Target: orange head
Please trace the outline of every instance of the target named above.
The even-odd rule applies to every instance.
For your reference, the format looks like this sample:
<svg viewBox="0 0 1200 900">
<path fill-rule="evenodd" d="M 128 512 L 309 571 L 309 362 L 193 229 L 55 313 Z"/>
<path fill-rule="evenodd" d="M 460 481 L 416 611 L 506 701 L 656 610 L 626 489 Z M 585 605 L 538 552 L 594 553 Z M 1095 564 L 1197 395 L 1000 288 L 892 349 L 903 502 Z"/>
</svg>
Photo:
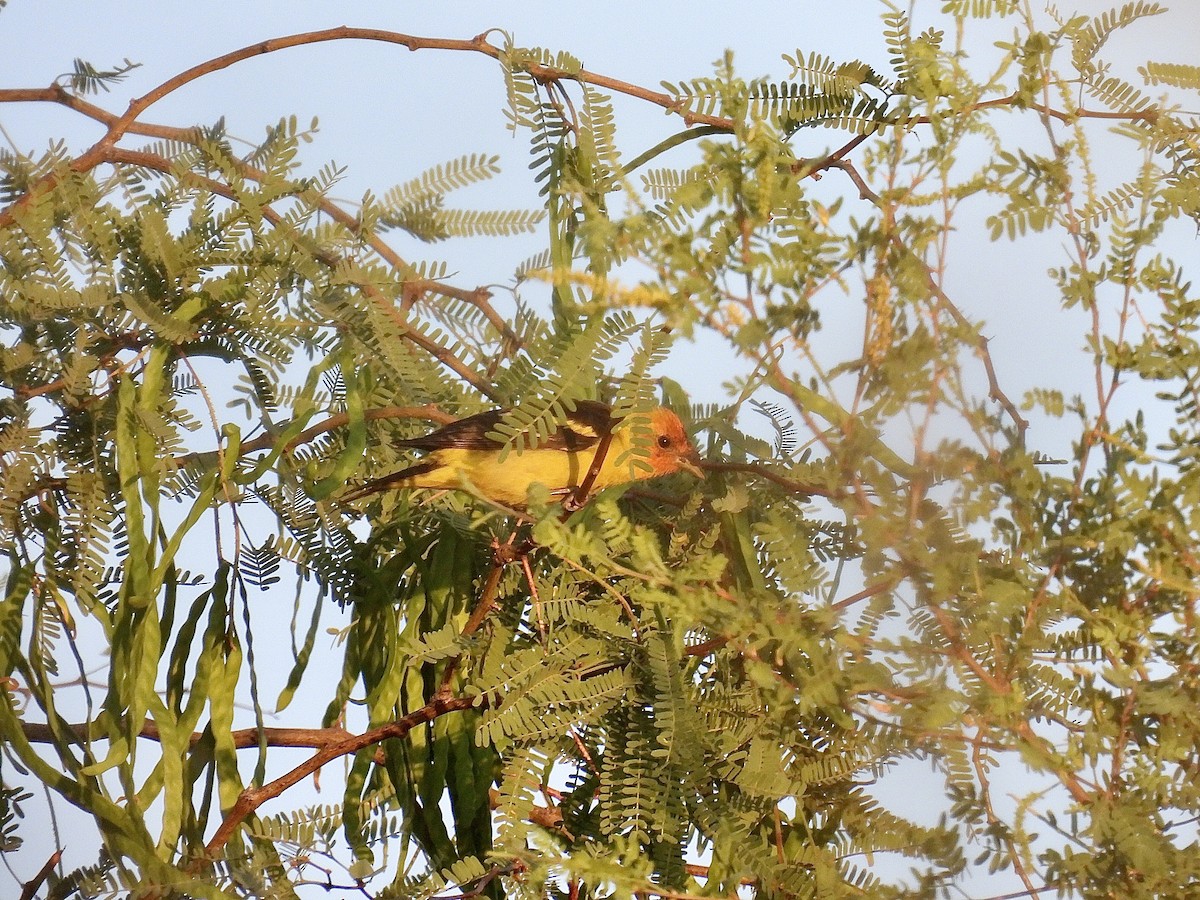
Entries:
<svg viewBox="0 0 1200 900">
<path fill-rule="evenodd" d="M 655 475 L 667 475 L 682 470 L 687 471 L 699 477 L 705 477 L 700 467 L 700 457 L 691 442 L 681 421 L 676 414 L 664 407 L 659 407 L 649 413 L 649 421 L 652 440 L 648 461 L 653 468 Z"/>
</svg>

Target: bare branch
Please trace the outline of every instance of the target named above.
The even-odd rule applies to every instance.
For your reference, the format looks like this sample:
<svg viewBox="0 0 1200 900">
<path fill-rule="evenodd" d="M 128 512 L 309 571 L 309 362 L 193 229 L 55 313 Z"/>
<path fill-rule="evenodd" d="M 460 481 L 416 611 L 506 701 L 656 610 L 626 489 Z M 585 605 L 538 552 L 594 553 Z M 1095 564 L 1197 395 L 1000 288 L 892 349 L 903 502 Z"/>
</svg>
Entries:
<svg viewBox="0 0 1200 900">
<path fill-rule="evenodd" d="M 105 123 L 108 128 L 100 140 L 70 162 L 71 171 L 85 172 L 110 159 L 110 153 L 125 134 L 135 132 L 139 116 L 156 103 L 187 84 L 248 59 L 298 46 L 341 40 L 368 40 L 402 45 L 411 50 L 433 49 L 481 53 L 496 59 L 502 51 L 487 41 L 487 32 L 468 40 L 423 37 L 376 29 L 342 27 L 288 35 L 261 41 L 203 62 L 171 77 L 140 97 L 133 99 L 122 115 L 92 115 L 98 108 L 79 100 L 66 101 L 70 95 L 60 87 L 0 91 L 0 102 L 47 101 L 61 103 Z M 580 81 L 650 102 L 680 115 L 688 125 L 699 124 L 719 127 L 732 131 L 735 123 L 730 119 L 685 111 L 679 101 L 667 94 L 585 70 L 571 72 L 540 64 L 528 64 L 527 71 L 541 82 Z M 37 182 L 26 195 L 0 212 L 0 228 L 10 226 L 16 213 L 57 183 L 58 177 L 51 172 Z"/>
</svg>

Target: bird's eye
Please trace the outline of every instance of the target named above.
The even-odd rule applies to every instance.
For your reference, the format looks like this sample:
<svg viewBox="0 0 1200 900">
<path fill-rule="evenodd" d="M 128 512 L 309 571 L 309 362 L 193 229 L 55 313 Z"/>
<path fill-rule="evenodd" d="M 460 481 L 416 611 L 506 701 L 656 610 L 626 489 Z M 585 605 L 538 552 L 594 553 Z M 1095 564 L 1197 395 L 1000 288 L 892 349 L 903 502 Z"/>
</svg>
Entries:
<svg viewBox="0 0 1200 900">
<path fill-rule="evenodd" d="M 665 435 L 660 435 L 657 440 L 658 447 L 665 449 L 671 447 L 671 440 L 669 436 Z"/>
</svg>

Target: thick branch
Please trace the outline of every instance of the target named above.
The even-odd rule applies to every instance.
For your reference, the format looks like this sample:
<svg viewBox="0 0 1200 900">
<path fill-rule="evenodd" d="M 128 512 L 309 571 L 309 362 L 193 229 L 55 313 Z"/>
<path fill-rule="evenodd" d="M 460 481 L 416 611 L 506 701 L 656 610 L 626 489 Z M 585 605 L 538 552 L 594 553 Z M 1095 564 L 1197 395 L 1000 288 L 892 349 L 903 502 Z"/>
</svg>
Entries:
<svg viewBox="0 0 1200 900">
<path fill-rule="evenodd" d="M 353 736 L 342 728 L 307 729 L 303 728 L 263 728 L 245 728 L 230 733 L 234 749 L 258 748 L 262 742 L 271 747 L 322 748 Z M 53 743 L 58 739 L 47 723 L 22 722 L 22 732 L 31 743 Z M 147 718 L 137 737 L 157 741 L 161 741 L 161 734 L 157 725 Z M 81 740 L 94 740 L 98 737 L 86 722 L 66 726 Z M 202 732 L 193 732 L 189 739 L 189 744 L 194 745 L 203 738 Z"/>
<path fill-rule="evenodd" d="M 72 93 L 56 82 L 47 88 L 0 89 L 0 103 L 19 102 L 47 102 L 61 105 L 110 127 L 116 123 L 119 116 Z M 182 128 L 147 123 L 135 122 L 126 128 L 126 133 L 166 139 L 192 141 L 201 131 L 196 128 Z"/>
</svg>

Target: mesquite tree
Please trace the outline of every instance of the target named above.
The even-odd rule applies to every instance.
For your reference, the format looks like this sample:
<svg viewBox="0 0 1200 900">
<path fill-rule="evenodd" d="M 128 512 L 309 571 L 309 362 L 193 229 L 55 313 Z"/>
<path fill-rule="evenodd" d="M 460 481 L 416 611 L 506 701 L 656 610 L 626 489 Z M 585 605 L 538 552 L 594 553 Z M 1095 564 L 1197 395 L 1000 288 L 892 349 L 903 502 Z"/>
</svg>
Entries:
<svg viewBox="0 0 1200 900">
<path fill-rule="evenodd" d="M 1195 886 L 1200 744 L 1196 603 L 1200 556 L 1197 411 L 1200 303 L 1172 246 L 1193 252 L 1200 200 L 1198 117 L 1172 105 L 1200 87 L 1200 68 L 1168 60 L 1123 73 L 1102 57 L 1109 36 L 1161 11 L 1142 1 L 1096 16 L 1034 16 L 1023 2 L 960 2 L 918 27 L 899 11 L 882 17 L 888 69 L 784 46 L 778 79 L 744 79 L 727 58 L 709 74 L 658 89 L 623 82 L 497 31 L 465 41 L 349 28 L 272 39 L 174 74 L 117 114 L 87 97 L 126 73 L 77 62 L 74 77 L 46 88 L 0 88 L 0 101 L 57 103 L 104 126 L 91 148 L 0 156 L 0 531 L 5 559 L 0 617 L 0 838 L 24 896 L 300 896 L 342 883 L 369 897 L 939 896 L 984 871 L 1031 895 L 1161 897 Z M 312 136 L 285 119 L 247 153 L 220 128 L 157 122 L 154 103 L 211 72 L 294 45 L 356 40 L 491 57 L 506 88 L 510 128 L 530 141 L 529 209 L 473 211 L 452 206 L 453 192 L 495 174 L 495 157 L 470 152 L 353 204 L 333 198 L 338 169 L 305 170 L 296 147 Z M 666 402 L 686 419 L 707 461 L 707 473 L 597 492 L 580 509 L 564 509 L 535 484 L 524 509 L 503 509 L 469 492 L 398 491 L 347 504 L 347 489 L 412 461 L 398 440 L 497 405 L 505 454 L 527 451 L 580 399 L 602 399 L 624 412 Z M 397 250 L 474 234 L 500 241 L 520 232 L 542 235 L 544 247 L 500 288 L 455 283 L 446 265 Z M 1019 348 L 990 345 L 986 322 L 1018 315 L 1028 334 L 1052 328 L 1086 377 L 1057 358 L 1016 365 Z M 726 396 L 695 396 L 682 372 L 697 340 L 735 359 Z M 613 98 L 663 107 L 679 130 L 654 145 L 616 128 Z M 95 834 L 48 837 L 22 817 L 44 801 L 76 806 Z M 1012 303 L 972 306 L 996 289 L 963 253 L 963 232 L 1012 273 Z M 966 51 L 989 17 L 1011 34 L 982 65 Z M 886 786 L 919 770 L 930 789 L 898 801 Z M 63 866 L 61 843 L 90 843 L 86 863 Z M 314 775 L 325 780 L 323 804 L 305 792 Z"/>
</svg>

